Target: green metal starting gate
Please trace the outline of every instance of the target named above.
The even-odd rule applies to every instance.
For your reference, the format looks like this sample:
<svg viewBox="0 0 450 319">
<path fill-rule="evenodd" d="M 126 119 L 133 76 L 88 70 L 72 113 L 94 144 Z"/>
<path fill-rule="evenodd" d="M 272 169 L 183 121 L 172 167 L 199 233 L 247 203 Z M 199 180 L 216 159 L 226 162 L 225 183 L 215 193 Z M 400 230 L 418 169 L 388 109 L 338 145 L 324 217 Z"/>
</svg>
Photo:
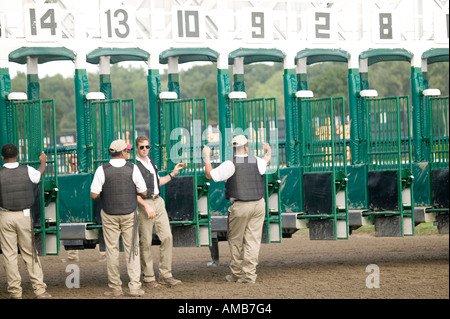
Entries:
<svg viewBox="0 0 450 319">
<path fill-rule="evenodd" d="M 117 139 L 121 139 L 134 146 L 135 138 L 135 107 L 133 99 L 121 100 L 115 99 L 113 100 L 99 100 L 90 102 L 89 116 L 90 122 L 86 127 L 89 132 L 87 135 L 88 139 L 87 147 L 90 153 L 88 158 L 92 164 L 92 172 L 95 172 L 96 168 L 106 163 L 111 159 L 109 151 L 109 146 L 111 142 Z M 133 148 L 130 154 L 129 161 L 135 161 L 137 149 Z"/>
<path fill-rule="evenodd" d="M 410 106 L 408 96 L 402 97 L 374 98 L 365 97 L 363 115 L 366 120 L 359 123 L 363 140 L 366 144 L 365 161 L 367 165 L 367 188 L 360 188 L 367 190 L 368 210 L 364 215 L 374 217 L 376 236 L 395 236 L 414 235 L 414 213 L 412 161 Z"/>
<path fill-rule="evenodd" d="M 427 149 L 422 149 L 423 153 L 426 154 L 426 160 L 429 164 L 427 173 L 430 175 L 429 184 L 427 188 L 430 207 L 426 210 L 435 214 L 435 218 L 438 222 L 438 228 L 440 233 L 448 233 L 449 197 L 449 103 L 449 96 L 444 97 L 424 97 L 427 113 L 421 122 L 422 126 L 423 138 L 426 142 L 425 144 Z"/>
<path fill-rule="evenodd" d="M 302 197 L 303 213 L 298 218 L 307 220 L 311 239 L 348 239 L 349 234 L 347 198 L 347 158 L 349 150 L 346 142 L 347 128 L 344 98 L 340 97 L 332 98 L 298 98 L 294 110 L 298 120 L 294 122 L 294 130 L 298 143 L 297 147 L 302 170 Z"/>
<path fill-rule="evenodd" d="M 172 228 L 174 246 L 211 246 L 211 222 L 209 210 L 209 183 L 205 176 L 202 149 L 208 138 L 203 134 L 207 121 L 206 99 L 184 99 L 182 100 L 160 100 L 159 106 L 160 110 L 160 143 L 159 154 L 161 161 L 161 169 L 163 175 L 171 172 L 177 163 L 184 163 L 184 167 L 172 181 L 164 186 L 166 206 Z"/>
<path fill-rule="evenodd" d="M 276 98 L 258 98 L 256 99 L 242 99 L 233 100 L 232 107 L 231 122 L 233 126 L 231 134 L 226 134 L 226 145 L 228 145 L 226 150 L 227 158 L 231 158 L 232 154 L 231 140 L 233 136 L 242 134 L 247 136 L 248 140 L 249 155 L 260 157 L 264 156 L 263 143 L 269 143 L 272 156 L 268 167 L 264 176 L 265 184 L 265 192 L 266 214 L 263 232 L 262 242 L 271 243 L 281 242 L 282 238 L 282 227 L 279 190 L 281 182 L 279 178 L 278 128 Z"/>
<path fill-rule="evenodd" d="M 64 173 L 58 177 L 61 195 L 59 201 L 61 209 L 61 238 L 66 249 L 75 249 L 94 248 L 98 242 L 103 250 L 103 241 L 100 211 L 100 199 L 92 200 L 90 196 L 90 187 L 93 175 L 98 167 L 110 160 L 109 145 L 114 139 L 122 139 L 134 146 L 135 138 L 135 111 L 134 100 L 120 100 L 84 100 L 84 126 L 82 130 L 85 140 L 84 153 L 76 153 L 74 148 L 64 148 L 59 155 L 59 161 L 69 165 L 69 169 L 65 168 Z M 128 161 L 135 161 L 136 150 L 133 148 Z M 76 169 L 70 166 L 76 161 Z"/>
<path fill-rule="evenodd" d="M 56 137 L 55 114 L 55 105 L 54 100 L 29 100 L 27 101 L 9 101 L 6 106 L 6 120 L 7 124 L 6 131 L 7 141 L 16 145 L 19 150 L 19 155 L 18 162 L 23 165 L 28 165 L 37 169 L 40 165 L 39 157 L 43 151 L 47 156 L 47 165 L 46 170 L 39 183 L 35 188 L 35 202 L 31 209 L 31 214 L 33 221 L 36 247 L 39 255 L 59 255 L 59 219 L 57 198 L 58 184 L 57 186 L 58 165 L 56 158 Z"/>
</svg>

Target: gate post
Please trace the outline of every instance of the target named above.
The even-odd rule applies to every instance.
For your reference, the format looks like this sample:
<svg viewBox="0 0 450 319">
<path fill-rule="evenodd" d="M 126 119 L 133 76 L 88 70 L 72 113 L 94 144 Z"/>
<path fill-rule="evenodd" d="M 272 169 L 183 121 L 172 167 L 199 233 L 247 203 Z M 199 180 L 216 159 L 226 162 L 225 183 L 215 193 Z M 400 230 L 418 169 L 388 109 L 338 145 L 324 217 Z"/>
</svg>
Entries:
<svg viewBox="0 0 450 319">
<path fill-rule="evenodd" d="M 294 68 L 289 68 L 289 63 L 287 56 L 285 59 L 285 67 L 283 77 L 284 96 L 285 108 L 285 120 L 286 140 L 286 144 L 285 148 L 286 152 L 286 166 L 293 166 L 298 164 L 295 152 L 295 141 L 293 129 L 293 121 L 292 117 L 293 113 L 293 106 L 295 102 L 295 93 L 297 89 L 297 84 L 295 70 Z M 291 59 L 290 55 L 288 59 Z"/>
<path fill-rule="evenodd" d="M 218 103 L 218 117 L 220 137 L 220 150 L 221 157 L 220 159 L 222 162 L 226 160 L 225 153 L 226 145 L 225 132 L 225 128 L 231 126 L 231 100 L 227 98 L 230 91 L 230 81 L 228 69 L 228 56 L 224 53 L 220 53 L 218 60 L 217 81 Z"/>
<path fill-rule="evenodd" d="M 161 91 L 161 87 L 159 71 L 158 69 L 150 69 L 149 67 L 147 78 L 148 88 L 149 108 L 150 128 L 149 126 L 150 151 L 150 155 L 154 160 L 157 166 L 157 167 L 161 167 L 161 163 L 159 145 L 159 116 L 158 95 Z"/>
<path fill-rule="evenodd" d="M 3 145 L 7 143 L 6 128 L 7 128 L 6 113 L 6 103 L 7 97 L 11 90 L 11 82 L 8 68 L 0 68 L 0 145 Z M 2 162 L 0 157 L 0 159 L 0 165 Z"/>
<path fill-rule="evenodd" d="M 34 57 L 27 56 L 27 90 L 28 100 L 38 100 L 40 97 L 40 87 L 38 75 L 38 58 Z"/>
<path fill-rule="evenodd" d="M 76 129 L 77 135 L 77 155 L 78 167 L 79 171 L 84 173 L 88 171 L 87 164 L 87 156 L 85 126 L 85 110 L 84 97 L 89 91 L 87 73 L 85 68 L 77 68 L 80 66 L 77 65 L 74 76 L 75 96 Z M 79 58 L 77 55 L 76 62 L 78 64 Z"/>
</svg>

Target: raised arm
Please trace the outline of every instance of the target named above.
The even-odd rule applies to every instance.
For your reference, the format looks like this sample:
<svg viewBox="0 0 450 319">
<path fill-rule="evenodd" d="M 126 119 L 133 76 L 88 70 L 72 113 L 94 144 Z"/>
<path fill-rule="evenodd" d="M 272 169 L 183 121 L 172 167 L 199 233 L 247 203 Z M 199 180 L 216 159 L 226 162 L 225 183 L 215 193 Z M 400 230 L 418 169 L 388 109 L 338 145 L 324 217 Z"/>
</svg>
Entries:
<svg viewBox="0 0 450 319">
<path fill-rule="evenodd" d="M 269 143 L 265 143 L 264 142 L 263 147 L 266 152 L 264 157 L 262 158 L 267 162 L 267 166 L 269 165 L 271 158 L 271 149 Z"/>
<path fill-rule="evenodd" d="M 211 149 L 206 145 L 204 145 L 203 149 L 203 153 L 205 165 L 205 175 L 207 179 L 212 179 L 212 177 L 210 173 L 212 169 L 212 166 L 210 157 Z"/>
</svg>

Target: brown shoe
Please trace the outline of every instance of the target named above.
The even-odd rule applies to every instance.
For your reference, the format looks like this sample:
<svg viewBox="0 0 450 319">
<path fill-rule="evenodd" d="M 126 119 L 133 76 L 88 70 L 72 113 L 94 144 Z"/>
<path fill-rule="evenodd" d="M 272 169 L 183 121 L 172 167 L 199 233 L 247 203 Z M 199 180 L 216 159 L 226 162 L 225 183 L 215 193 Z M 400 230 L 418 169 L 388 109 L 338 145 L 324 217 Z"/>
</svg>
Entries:
<svg viewBox="0 0 450 319">
<path fill-rule="evenodd" d="M 60 260 L 64 263 L 75 263 L 79 262 L 79 257 L 73 258 L 68 258 L 70 257 L 62 259 Z"/>
<path fill-rule="evenodd" d="M 128 292 L 128 296 L 136 297 L 140 297 L 145 294 L 145 291 L 141 289 L 137 289 L 135 290 L 131 290 Z"/>
<path fill-rule="evenodd" d="M 121 290 L 109 290 L 103 293 L 105 294 L 103 295 L 108 296 L 119 296 L 123 295 L 123 291 Z"/>
<path fill-rule="evenodd" d="M 181 281 L 174 278 L 175 277 L 170 277 L 168 278 L 163 278 L 159 280 L 159 283 L 163 285 L 167 285 L 171 287 L 182 283 Z"/>
<path fill-rule="evenodd" d="M 37 299 L 49 299 L 53 297 L 47 292 L 44 292 L 44 293 L 37 295 L 36 296 Z"/>
<path fill-rule="evenodd" d="M 144 282 L 143 285 L 144 287 L 149 288 L 154 288 L 159 287 L 161 286 L 157 283 L 159 282 L 153 281 L 149 281 L 151 282 Z"/>
</svg>

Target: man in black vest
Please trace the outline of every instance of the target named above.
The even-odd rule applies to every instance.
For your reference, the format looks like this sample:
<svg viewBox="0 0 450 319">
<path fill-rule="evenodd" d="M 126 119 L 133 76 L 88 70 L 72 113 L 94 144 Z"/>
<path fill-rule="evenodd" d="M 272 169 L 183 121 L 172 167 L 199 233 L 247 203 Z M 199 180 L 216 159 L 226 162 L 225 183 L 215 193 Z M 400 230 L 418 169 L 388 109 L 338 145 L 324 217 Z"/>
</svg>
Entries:
<svg viewBox="0 0 450 319">
<path fill-rule="evenodd" d="M 263 144 L 266 154 L 262 159 L 257 157 L 248 155 L 248 141 L 244 135 L 238 135 L 233 138 L 232 142 L 235 154 L 233 158 L 224 162 L 213 170 L 210 158 L 210 148 L 205 145 L 203 151 L 205 166 L 205 174 L 208 179 L 212 179 L 216 182 L 226 181 L 225 188 L 226 196 L 232 203 L 229 209 L 228 224 L 228 238 L 231 255 L 231 261 L 230 266 L 231 274 L 226 276 L 226 281 L 248 283 L 255 283 L 257 276 L 256 271 L 262 235 L 262 231 L 265 215 L 265 195 L 264 174 L 271 158 L 271 150 L 269 144 Z"/>
<path fill-rule="evenodd" d="M 153 227 L 155 227 L 156 234 L 161 242 L 160 247 L 159 279 L 159 283 L 165 285 L 174 286 L 182 282 L 174 278 L 172 274 L 172 256 L 173 240 L 169 220 L 164 201 L 160 196 L 160 186 L 164 185 L 172 180 L 185 165 L 181 163 L 177 164 L 172 172 L 167 175 L 160 178 L 158 174 L 158 170 L 153 160 L 149 156 L 150 142 L 147 136 L 140 136 L 136 138 L 137 158 L 136 163 L 140 170 L 146 182 L 147 188 L 147 196 L 138 199 L 139 207 L 139 223 L 141 255 L 141 265 L 144 276 L 144 287 L 151 288 L 159 287 L 159 285 L 155 278 L 151 248 L 153 233 Z"/>
<path fill-rule="evenodd" d="M 46 290 L 47 286 L 43 281 L 43 270 L 33 243 L 34 232 L 30 213 L 30 209 L 35 200 L 34 189 L 33 184 L 38 184 L 43 173 L 46 167 L 47 156 L 43 151 L 39 158 L 41 164 L 37 170 L 29 166 L 21 165 L 17 162 L 19 154 L 17 147 L 13 144 L 6 144 L 2 147 L 1 154 L 4 165 L 0 170 L 0 239 L 5 268 L 8 282 L 8 289 L 11 299 L 22 299 L 21 277 L 18 266 L 18 247 L 25 263 L 29 274 L 31 283 L 35 294 L 38 299 L 46 299 L 52 297 Z"/>
<path fill-rule="evenodd" d="M 102 209 L 101 214 L 102 219 L 103 235 L 105 241 L 109 291 L 104 292 L 108 296 L 122 296 L 122 283 L 120 279 L 119 258 L 119 240 L 121 236 L 127 258 L 127 269 L 130 280 L 129 285 L 129 296 L 141 296 L 145 292 L 141 289 L 140 274 L 141 270 L 140 266 L 139 239 L 137 228 L 137 195 L 143 196 L 147 194 L 145 181 L 136 165 L 128 161 L 128 150 L 131 149 L 131 145 L 122 140 L 115 140 L 110 145 L 109 149 L 112 159 L 108 162 L 97 168 L 91 186 L 91 195 L 92 199 L 101 198 Z"/>
</svg>

